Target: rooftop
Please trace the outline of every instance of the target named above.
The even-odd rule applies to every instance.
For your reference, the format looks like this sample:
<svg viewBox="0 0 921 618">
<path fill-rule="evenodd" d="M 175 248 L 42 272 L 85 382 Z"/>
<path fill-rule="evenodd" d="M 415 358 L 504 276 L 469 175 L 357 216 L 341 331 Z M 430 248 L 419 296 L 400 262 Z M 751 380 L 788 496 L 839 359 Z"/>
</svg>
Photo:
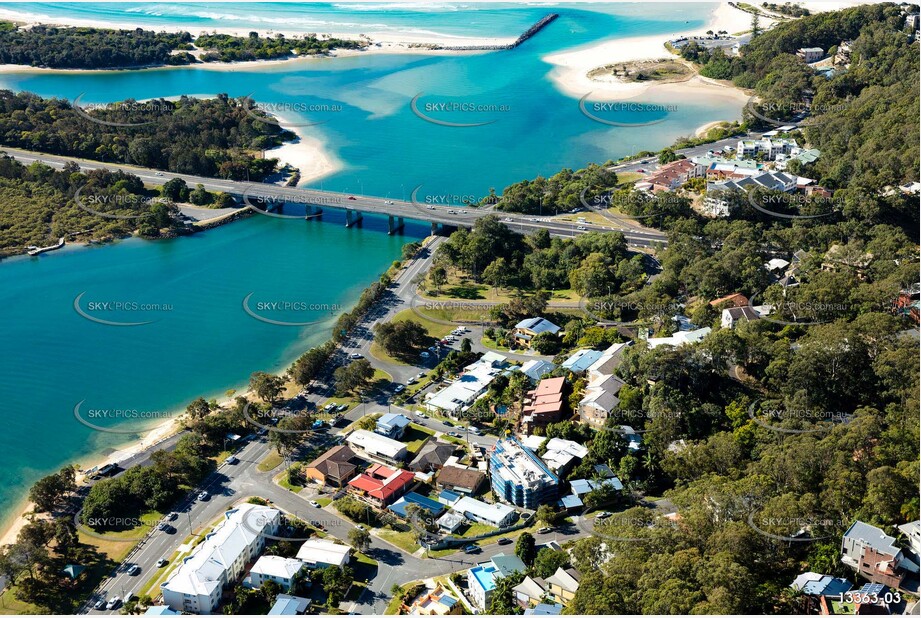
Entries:
<svg viewBox="0 0 921 618">
<path fill-rule="evenodd" d="M 516 324 L 515 328 L 518 329 L 528 330 L 537 334 L 548 332 L 555 334 L 559 332 L 562 328 L 542 317 L 524 319 Z"/>
<path fill-rule="evenodd" d="M 351 550 L 351 547 L 323 539 L 309 539 L 302 544 L 297 553 L 297 558 L 308 564 L 308 566 L 314 566 L 319 564 L 328 565 L 343 565 L 348 563 Z"/>
<path fill-rule="evenodd" d="M 885 534 L 881 529 L 858 520 L 854 522 L 844 535 L 847 538 L 857 539 L 861 544 L 871 547 L 879 553 L 894 556 L 900 552 L 899 548 L 895 546 L 895 539 Z"/>
<path fill-rule="evenodd" d="M 411 472 L 403 470 L 397 470 L 378 464 L 374 464 L 363 473 L 350 480 L 348 485 L 384 502 L 388 501 L 415 479 L 415 475 Z"/>
<path fill-rule="evenodd" d="M 497 475 L 523 487 L 531 487 L 543 484 L 556 484 L 559 479 L 536 454 L 513 438 L 508 438 L 497 442 L 490 461 L 490 470 L 493 475 Z"/>
<path fill-rule="evenodd" d="M 275 555 L 265 555 L 259 557 L 249 572 L 259 574 L 270 577 L 276 577 L 284 579 L 290 579 L 296 575 L 304 566 L 304 562 L 300 560 L 292 558 L 287 558 Z"/>
<path fill-rule="evenodd" d="M 403 443 L 367 430 L 357 429 L 352 432 L 346 439 L 348 443 L 357 447 L 371 454 L 377 454 L 388 458 L 395 459 L 399 457 L 406 449 L 406 445 Z"/>
<path fill-rule="evenodd" d="M 585 371 L 599 358 L 603 355 L 602 351 L 590 349 L 584 349 L 578 351 L 563 362 L 562 367 L 576 373 Z"/>
</svg>

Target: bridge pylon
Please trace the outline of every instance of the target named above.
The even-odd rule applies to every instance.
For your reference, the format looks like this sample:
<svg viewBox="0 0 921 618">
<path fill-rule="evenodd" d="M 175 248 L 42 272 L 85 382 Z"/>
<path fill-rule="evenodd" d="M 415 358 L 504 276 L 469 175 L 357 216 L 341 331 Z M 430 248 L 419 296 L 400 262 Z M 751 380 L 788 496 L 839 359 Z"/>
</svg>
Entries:
<svg viewBox="0 0 921 618">
<path fill-rule="evenodd" d="M 363 216 L 360 211 L 350 209 L 346 209 L 346 223 L 345 227 L 349 228 L 361 222 Z"/>
</svg>

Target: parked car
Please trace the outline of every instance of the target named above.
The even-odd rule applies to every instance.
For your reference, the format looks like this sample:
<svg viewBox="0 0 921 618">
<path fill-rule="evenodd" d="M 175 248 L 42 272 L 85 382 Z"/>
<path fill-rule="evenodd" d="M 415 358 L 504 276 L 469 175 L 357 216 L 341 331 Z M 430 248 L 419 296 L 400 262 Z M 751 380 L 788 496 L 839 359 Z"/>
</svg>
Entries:
<svg viewBox="0 0 921 618">
<path fill-rule="evenodd" d="M 109 599 L 105 606 L 106 610 L 112 610 L 116 608 L 119 604 L 121 600 L 117 595 Z"/>
<path fill-rule="evenodd" d="M 350 355 L 349 353 L 349 358 L 353 360 L 362 359 L 363 355 L 359 353 L 351 353 Z"/>
<path fill-rule="evenodd" d="M 326 412 L 329 412 L 336 408 L 338 404 L 333 403 L 329 403 L 322 409 Z"/>
<path fill-rule="evenodd" d="M 613 514 L 611 513 L 606 511 L 602 511 L 597 515 L 596 519 L 602 520 L 607 518 L 611 516 Z"/>
<path fill-rule="evenodd" d="M 421 373 L 417 374 L 416 378 L 420 380 L 425 378 L 427 374 L 424 372 L 419 372 Z"/>
<path fill-rule="evenodd" d="M 321 507 L 320 503 L 315 500 L 311 500 L 310 499 L 309 504 L 315 508 L 321 508 Z"/>
<path fill-rule="evenodd" d="M 348 410 L 348 404 L 339 404 L 336 408 L 337 411 L 342 412 Z"/>
<path fill-rule="evenodd" d="M 168 564 L 168 560 L 164 558 L 162 558 L 157 561 L 156 566 L 159 568 L 161 568 Z"/>
<path fill-rule="evenodd" d="M 546 534 L 552 532 L 553 532 L 554 528 L 552 527 L 543 527 L 537 530 L 538 534 Z"/>
<path fill-rule="evenodd" d="M 405 390 L 406 386 L 402 384 L 398 384 L 395 389 L 395 393 L 399 393 Z"/>
<path fill-rule="evenodd" d="M 234 465 L 238 463 L 239 463 L 239 459 L 231 454 L 225 461 L 226 464 L 230 465 Z"/>
<path fill-rule="evenodd" d="M 417 381 L 415 377 L 411 377 L 406 381 L 407 385 L 411 385 L 416 383 L 416 381 Z"/>
</svg>

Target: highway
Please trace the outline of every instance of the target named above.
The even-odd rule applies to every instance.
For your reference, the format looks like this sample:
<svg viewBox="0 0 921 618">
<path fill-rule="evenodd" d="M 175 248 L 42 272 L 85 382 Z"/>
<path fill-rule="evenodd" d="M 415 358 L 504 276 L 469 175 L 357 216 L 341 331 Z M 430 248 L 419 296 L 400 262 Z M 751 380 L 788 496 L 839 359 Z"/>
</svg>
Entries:
<svg viewBox="0 0 921 618">
<path fill-rule="evenodd" d="M 161 185 L 174 178 L 183 179 L 190 188 L 200 184 L 210 191 L 230 193 L 252 203 L 286 201 L 317 205 L 324 209 L 331 208 L 398 217 L 457 227 L 471 227 L 476 219 L 493 213 L 489 210 L 431 205 L 414 200 L 408 201 L 303 188 L 283 187 L 271 184 L 254 183 L 178 174 L 121 164 L 93 161 L 72 157 L 53 155 L 0 146 L 7 154 L 25 164 L 40 161 L 56 169 L 62 168 L 68 161 L 74 161 L 83 169 L 98 169 L 119 170 L 136 175 L 149 185 Z M 545 228 L 554 236 L 571 237 L 593 231 L 623 231 L 629 245 L 642 248 L 652 248 L 658 243 L 667 244 L 666 235 L 658 230 L 632 226 L 625 222 L 623 227 L 568 223 L 547 218 L 496 212 L 511 229 L 524 234 Z"/>
</svg>

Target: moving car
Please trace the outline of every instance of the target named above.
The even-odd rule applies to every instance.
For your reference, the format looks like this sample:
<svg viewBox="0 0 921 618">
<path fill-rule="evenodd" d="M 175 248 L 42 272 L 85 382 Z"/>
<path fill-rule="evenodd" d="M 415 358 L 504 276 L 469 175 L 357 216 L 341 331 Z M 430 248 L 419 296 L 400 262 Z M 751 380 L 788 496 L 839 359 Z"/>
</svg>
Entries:
<svg viewBox="0 0 921 618">
<path fill-rule="evenodd" d="M 225 461 L 226 464 L 230 465 L 234 465 L 238 463 L 239 459 L 231 454 Z"/>
<path fill-rule="evenodd" d="M 398 384 L 395 389 L 395 393 L 399 393 L 405 390 L 406 386 L 402 384 Z"/>
<path fill-rule="evenodd" d="M 130 575 L 134 576 L 140 573 L 141 572 L 141 568 L 136 564 L 132 564 L 127 570 L 126 572 Z"/>
<path fill-rule="evenodd" d="M 385 200 L 385 202 L 384 203 L 388 205 L 392 205 L 394 202 L 390 200 Z"/>
<path fill-rule="evenodd" d="M 162 521 L 158 524 L 157 529 L 160 531 L 165 531 L 169 529 L 169 525 L 166 521 Z"/>
<path fill-rule="evenodd" d="M 355 360 L 364 358 L 363 357 L 363 355 L 359 353 L 351 353 L 348 358 Z"/>
<path fill-rule="evenodd" d="M 477 553 L 481 551 L 480 547 L 474 544 L 470 544 L 463 547 L 464 553 L 469 554 Z"/>
<path fill-rule="evenodd" d="M 105 608 L 107 610 L 112 610 L 116 608 L 120 603 L 120 599 L 118 596 L 114 596 L 106 603 Z"/>
<path fill-rule="evenodd" d="M 207 491 L 203 491 L 198 494 L 197 498 L 201 501 L 205 501 L 209 500 L 210 496 L 210 495 Z"/>
<path fill-rule="evenodd" d="M 500 545 L 506 545 L 512 543 L 511 539 L 503 537 L 497 540 L 497 544 Z"/>
<path fill-rule="evenodd" d="M 576 228 L 581 231 L 587 230 L 586 229 L 586 227 L 581 225 Z"/>
<path fill-rule="evenodd" d="M 98 610 L 102 610 L 105 606 L 106 605 L 106 601 L 104 598 L 97 600 L 95 604 L 93 605 L 94 609 Z"/>
<path fill-rule="evenodd" d="M 352 200 L 353 201 L 357 200 L 357 198 L 353 196 L 348 196 L 348 200 Z"/>
</svg>

